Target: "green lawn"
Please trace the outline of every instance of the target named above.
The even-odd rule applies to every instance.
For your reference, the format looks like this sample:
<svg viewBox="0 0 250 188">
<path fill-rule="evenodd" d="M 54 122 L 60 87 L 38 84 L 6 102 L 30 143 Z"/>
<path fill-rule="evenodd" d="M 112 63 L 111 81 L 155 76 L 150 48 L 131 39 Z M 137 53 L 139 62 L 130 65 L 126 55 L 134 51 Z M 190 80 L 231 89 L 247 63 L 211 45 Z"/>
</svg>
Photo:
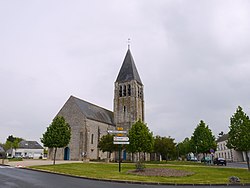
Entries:
<svg viewBox="0 0 250 188">
<path fill-rule="evenodd" d="M 135 168 L 134 164 L 122 164 L 122 170 L 119 174 L 118 169 L 118 164 L 110 163 L 74 163 L 70 164 L 63 164 L 43 166 L 35 166 L 30 168 L 69 174 L 79 176 L 94 178 L 118 180 L 129 181 L 157 182 L 164 183 L 192 184 L 225 184 L 229 183 L 228 178 L 231 176 L 235 176 L 239 177 L 242 183 L 250 183 L 250 173 L 245 169 L 239 169 L 210 166 L 185 165 L 163 164 L 146 164 L 146 168 L 171 168 L 193 172 L 195 174 L 190 176 L 182 177 L 150 177 L 127 174 L 128 170 L 132 170 Z"/>
<path fill-rule="evenodd" d="M 20 158 L 10 158 L 7 160 L 11 162 L 14 161 L 22 161 L 24 159 Z"/>
</svg>

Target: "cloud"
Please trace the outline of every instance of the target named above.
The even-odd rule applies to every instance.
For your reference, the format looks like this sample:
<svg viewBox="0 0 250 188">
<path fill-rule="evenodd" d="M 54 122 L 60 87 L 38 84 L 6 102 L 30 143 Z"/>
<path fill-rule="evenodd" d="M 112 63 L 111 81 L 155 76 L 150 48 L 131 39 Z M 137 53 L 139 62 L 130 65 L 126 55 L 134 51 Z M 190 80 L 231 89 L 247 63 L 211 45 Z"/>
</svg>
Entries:
<svg viewBox="0 0 250 188">
<path fill-rule="evenodd" d="M 160 0 L 156 2 L 144 0 L 135 1 L 131 0 L 125 2 L 109 0 L 104 2 L 98 1 L 78 1 L 70 2 L 62 0 L 60 4 L 56 1 L 15 1 L 2 3 L 0 9 L 0 20 L 1 24 L 0 37 L 0 72 L 1 90 L 0 97 L 1 107 L 0 142 L 4 142 L 9 134 L 30 139 L 38 140 L 49 124 L 71 94 L 83 99 L 112 110 L 114 82 L 118 73 L 127 49 L 127 39 L 131 37 L 131 48 L 134 59 L 145 89 L 146 120 L 148 125 L 155 135 L 170 136 L 180 141 L 189 136 L 202 118 L 209 126 L 215 135 L 221 131 L 227 132 L 229 120 L 238 105 L 242 106 L 246 113 L 250 114 L 250 108 L 248 80 L 250 79 L 249 50 L 250 46 L 249 29 L 250 31 L 249 13 L 250 3 L 246 1 L 214 0 L 206 1 Z M 7 122 L 19 122 L 11 125 Z"/>
</svg>

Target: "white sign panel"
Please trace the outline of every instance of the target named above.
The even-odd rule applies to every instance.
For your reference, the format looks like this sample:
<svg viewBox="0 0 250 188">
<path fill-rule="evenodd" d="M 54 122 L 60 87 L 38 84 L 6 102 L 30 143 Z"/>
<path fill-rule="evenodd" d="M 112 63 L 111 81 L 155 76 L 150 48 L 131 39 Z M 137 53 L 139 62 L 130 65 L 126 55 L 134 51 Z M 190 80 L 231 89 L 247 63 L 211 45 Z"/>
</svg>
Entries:
<svg viewBox="0 0 250 188">
<path fill-rule="evenodd" d="M 129 144 L 129 142 L 113 142 L 113 144 Z"/>
<path fill-rule="evenodd" d="M 127 131 L 124 131 L 114 130 L 108 130 L 108 133 L 115 134 L 120 134 L 118 133 L 125 134 L 127 133 Z"/>
<path fill-rule="evenodd" d="M 114 141 L 129 141 L 129 138 L 127 137 L 114 137 Z"/>
</svg>

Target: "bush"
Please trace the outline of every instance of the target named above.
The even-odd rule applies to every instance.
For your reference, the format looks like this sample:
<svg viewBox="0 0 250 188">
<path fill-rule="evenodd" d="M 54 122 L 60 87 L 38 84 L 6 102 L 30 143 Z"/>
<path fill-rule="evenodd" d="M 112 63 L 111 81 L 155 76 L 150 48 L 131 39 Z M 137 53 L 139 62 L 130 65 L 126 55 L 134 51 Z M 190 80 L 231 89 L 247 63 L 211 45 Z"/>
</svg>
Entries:
<svg viewBox="0 0 250 188">
<path fill-rule="evenodd" d="M 140 161 L 139 161 L 135 164 L 136 170 L 137 172 L 142 171 L 144 171 L 145 167 L 145 165 Z"/>
</svg>

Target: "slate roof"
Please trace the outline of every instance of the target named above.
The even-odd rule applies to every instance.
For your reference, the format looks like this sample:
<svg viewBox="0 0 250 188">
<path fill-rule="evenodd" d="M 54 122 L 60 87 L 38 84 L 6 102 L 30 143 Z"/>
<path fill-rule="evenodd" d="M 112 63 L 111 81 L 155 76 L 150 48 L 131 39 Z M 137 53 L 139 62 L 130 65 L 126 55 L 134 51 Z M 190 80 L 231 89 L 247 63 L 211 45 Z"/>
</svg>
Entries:
<svg viewBox="0 0 250 188">
<path fill-rule="evenodd" d="M 139 83 L 142 84 L 142 82 L 139 75 L 134 62 L 132 55 L 130 51 L 130 49 L 129 48 L 127 52 L 121 68 L 119 72 L 118 76 L 116 80 L 116 82 L 125 82 L 133 80 L 135 80 Z"/>
<path fill-rule="evenodd" d="M 21 140 L 23 141 L 19 142 L 19 147 L 17 148 L 30 149 L 43 149 L 43 147 L 36 141 L 31 141 Z"/>
<path fill-rule="evenodd" d="M 115 125 L 114 124 L 113 112 L 98 106 L 80 99 L 73 96 L 71 96 L 81 111 L 86 117 L 86 118 L 101 122 L 106 123 L 111 125 Z"/>
<path fill-rule="evenodd" d="M 227 134 L 226 134 L 222 135 L 222 136 L 218 138 L 216 142 L 219 143 L 217 142 L 222 142 L 227 140 L 229 135 Z"/>
</svg>

